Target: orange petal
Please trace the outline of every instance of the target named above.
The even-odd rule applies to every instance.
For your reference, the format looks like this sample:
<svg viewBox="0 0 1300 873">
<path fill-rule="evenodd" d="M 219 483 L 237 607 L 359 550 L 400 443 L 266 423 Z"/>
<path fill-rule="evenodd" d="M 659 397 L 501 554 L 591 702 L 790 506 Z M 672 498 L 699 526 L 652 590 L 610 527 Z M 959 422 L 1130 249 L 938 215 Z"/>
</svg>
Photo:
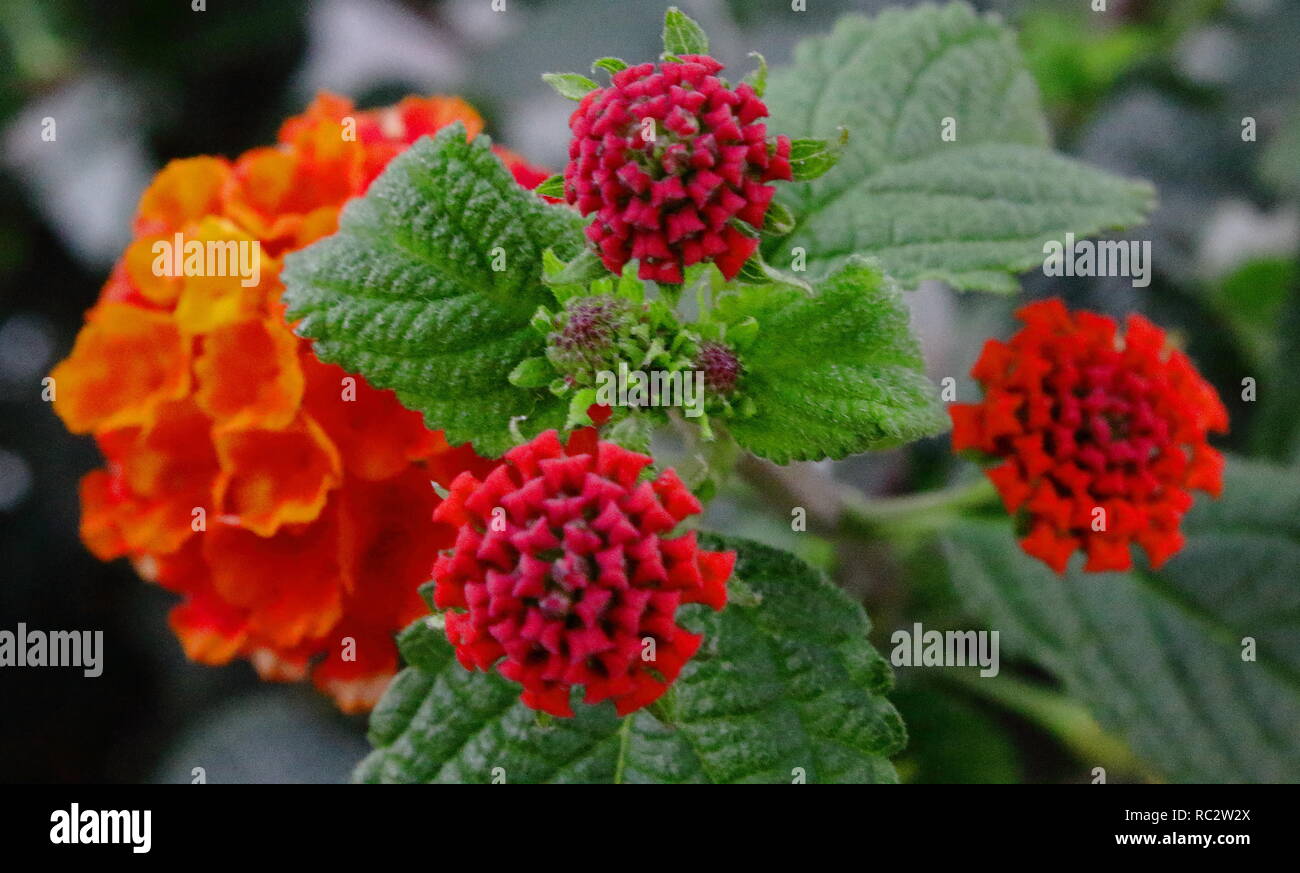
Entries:
<svg viewBox="0 0 1300 873">
<path fill-rule="evenodd" d="M 131 551 L 166 554 L 176 551 L 195 531 L 196 509 L 202 509 L 205 524 L 208 515 L 214 514 L 214 484 L 218 471 L 216 456 L 210 434 L 211 422 L 190 399 L 160 406 L 157 423 L 139 434 L 138 438 L 121 453 L 119 463 L 123 480 L 132 496 L 119 521 Z"/>
<path fill-rule="evenodd" d="M 304 376 L 298 360 L 298 340 L 283 323 L 261 319 L 219 325 L 205 338 L 202 352 L 195 362 L 194 372 L 198 385 L 195 400 L 217 423 L 234 428 L 260 427 L 270 429 L 279 429 L 289 424 L 297 413 L 304 391 Z"/>
<path fill-rule="evenodd" d="M 278 272 L 279 264 L 262 250 L 260 243 L 227 219 L 210 216 L 197 223 L 183 238 L 184 249 L 189 250 L 191 243 L 200 243 L 204 254 L 203 275 L 186 275 L 181 278 L 181 290 L 175 313 L 176 322 L 187 334 L 205 334 L 223 324 L 247 320 L 264 314 L 264 302 L 279 289 Z M 193 263 L 187 250 L 181 266 L 188 274 Z"/>
<path fill-rule="evenodd" d="M 354 626 L 346 620 L 333 630 L 325 643 L 326 658 L 313 670 L 313 681 L 316 686 L 333 697 L 344 712 L 350 713 L 363 712 L 373 708 L 387 687 L 398 666 L 397 649 L 391 633 Z"/>
<path fill-rule="evenodd" d="M 122 265 L 133 289 L 150 303 L 168 307 L 174 304 L 181 291 L 181 279 L 157 268 L 163 251 L 160 244 L 172 245 L 173 237 L 169 235 L 147 235 L 138 238 L 128 245 L 122 259 Z"/>
<path fill-rule="evenodd" d="M 337 552 L 337 515 L 330 507 L 313 524 L 283 529 L 271 537 L 262 537 L 247 529 L 228 524 L 216 523 L 203 536 L 203 551 L 210 568 L 213 589 L 228 603 L 247 611 L 250 636 L 271 648 L 284 649 L 327 634 L 342 614 L 342 589 Z"/>
<path fill-rule="evenodd" d="M 81 511 L 80 534 L 83 543 L 99 560 L 108 561 L 126 554 L 128 550 L 124 538 L 118 525 L 118 509 L 121 499 L 111 474 L 102 470 L 95 470 L 85 475 L 80 482 Z"/>
<path fill-rule="evenodd" d="M 222 471 L 217 479 L 215 499 L 222 512 L 233 515 L 241 525 L 264 537 L 273 535 L 283 524 L 313 521 L 321 512 L 330 491 L 341 482 L 342 463 L 337 449 L 319 425 L 308 416 L 300 416 L 284 430 L 218 428 L 214 436 Z"/>
<path fill-rule="evenodd" d="M 321 424 L 339 449 L 348 472 L 363 479 L 376 480 L 390 478 L 408 467 L 411 461 L 425 456 L 436 448 L 436 440 L 425 426 L 421 415 L 402 406 L 393 393 L 372 388 L 362 377 L 351 375 L 337 366 L 320 363 L 310 352 L 304 352 L 302 362 L 308 380 L 303 407 Z"/>
<path fill-rule="evenodd" d="M 167 315 L 121 303 L 103 303 L 91 311 L 70 355 L 54 369 L 55 409 L 71 432 L 83 433 L 151 423 L 157 405 L 185 394 L 189 384 L 189 352 L 178 330 Z"/>
<path fill-rule="evenodd" d="M 433 508 L 439 501 L 425 474 L 413 467 L 389 481 L 373 483 L 350 479 L 339 493 L 340 525 L 340 553 L 343 573 L 349 596 L 349 615 L 366 626 L 398 629 L 428 611 L 416 589 L 430 578 L 430 570 L 439 549 L 454 545 L 454 533 L 449 527 L 432 522 Z"/>
<path fill-rule="evenodd" d="M 220 212 L 222 190 L 230 173 L 229 164 L 223 159 L 203 156 L 172 161 L 163 168 L 143 194 L 138 206 L 135 228 L 137 234 L 165 234 L 179 230 L 188 223 L 195 221 L 206 215 Z"/>
</svg>

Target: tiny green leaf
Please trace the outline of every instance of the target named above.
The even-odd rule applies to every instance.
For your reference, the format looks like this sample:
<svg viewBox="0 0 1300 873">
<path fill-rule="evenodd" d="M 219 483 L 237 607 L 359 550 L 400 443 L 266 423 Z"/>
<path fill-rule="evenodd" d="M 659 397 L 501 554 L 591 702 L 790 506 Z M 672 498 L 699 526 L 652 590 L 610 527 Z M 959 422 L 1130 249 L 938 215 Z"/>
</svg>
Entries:
<svg viewBox="0 0 1300 873">
<path fill-rule="evenodd" d="M 584 285 L 595 280 L 605 278 L 611 275 L 598 256 L 588 248 L 584 248 L 574 259 L 569 262 L 557 273 L 543 275 L 543 282 L 551 286 L 578 285 Z"/>
<path fill-rule="evenodd" d="M 840 146 L 821 139 L 796 139 L 791 142 L 790 164 L 793 177 L 796 182 L 808 181 L 818 178 L 827 172 L 838 162 L 841 151 Z"/>
<path fill-rule="evenodd" d="M 604 57 L 593 62 L 592 69 L 593 74 L 598 69 L 602 69 L 612 74 L 621 71 L 629 66 L 626 62 L 621 59 L 614 57 Z"/>
<path fill-rule="evenodd" d="M 799 290 L 809 295 L 814 293 L 813 286 L 804 280 L 788 272 L 777 269 L 766 262 L 760 250 L 755 252 L 743 265 L 736 277 L 738 283 L 746 285 L 765 285 L 776 284 Z"/>
<path fill-rule="evenodd" d="M 547 73 L 542 76 L 543 80 L 552 86 L 556 92 L 570 100 L 579 101 L 588 93 L 599 88 L 598 84 L 589 78 L 580 74 L 570 73 Z"/>
<path fill-rule="evenodd" d="M 757 58 L 759 65 L 757 69 L 746 75 L 743 81 L 751 85 L 756 95 L 761 98 L 765 95 L 768 73 L 768 66 L 764 56 L 760 52 L 749 52 L 749 57 Z"/>
<path fill-rule="evenodd" d="M 632 413 L 603 428 L 601 438 L 642 454 L 650 454 L 653 431 L 653 423 L 650 416 Z"/>
<path fill-rule="evenodd" d="M 584 388 L 574 393 L 570 399 L 566 421 L 564 427 L 568 429 L 587 426 L 593 424 L 587 410 L 596 402 L 596 390 L 592 388 Z"/>
<path fill-rule="evenodd" d="M 669 7 L 666 13 L 662 37 L 665 52 L 671 55 L 708 55 L 709 45 L 707 37 L 699 24 L 675 7 Z"/>
<path fill-rule="evenodd" d="M 508 379 L 511 384 L 521 388 L 544 388 L 549 385 L 556 375 L 553 367 L 545 357 L 535 356 L 523 360 L 510 372 Z"/>
<path fill-rule="evenodd" d="M 535 195 L 549 197 L 557 199 L 564 199 L 565 195 L 564 182 L 564 177 L 559 173 L 548 178 L 538 185 L 533 191 Z"/>
<path fill-rule="evenodd" d="M 765 234 L 783 236 L 791 231 L 795 225 L 795 218 L 786 206 L 778 201 L 772 201 L 766 213 L 762 231 Z"/>
</svg>

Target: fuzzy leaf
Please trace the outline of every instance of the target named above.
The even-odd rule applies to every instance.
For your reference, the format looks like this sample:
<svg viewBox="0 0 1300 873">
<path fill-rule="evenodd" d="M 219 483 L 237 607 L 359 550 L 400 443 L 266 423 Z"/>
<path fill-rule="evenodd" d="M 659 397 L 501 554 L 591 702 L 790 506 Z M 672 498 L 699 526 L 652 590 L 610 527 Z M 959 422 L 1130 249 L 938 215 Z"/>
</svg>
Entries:
<svg viewBox="0 0 1300 873">
<path fill-rule="evenodd" d="M 781 185 L 781 196 L 800 221 L 789 237 L 766 244 L 768 259 L 778 267 L 790 263 L 796 248 L 804 248 L 813 277 L 828 275 L 854 253 L 878 257 L 886 271 L 908 287 L 931 277 L 961 288 L 1013 292 L 1018 286 L 1010 275 L 1041 264 L 1043 243 L 1071 231 L 1080 237 L 1141 222 L 1153 204 L 1150 186 L 1118 178 L 1049 152 L 1047 128 L 1035 84 L 1022 65 L 1013 34 L 994 16 L 978 16 L 965 3 L 843 17 L 830 35 L 799 44 L 793 65 L 773 71 L 767 100 L 771 113 L 768 130 L 793 137 L 830 137 L 842 125 L 850 136 L 835 169 L 807 184 Z M 955 122 L 955 142 L 942 139 L 946 118 Z"/>
<path fill-rule="evenodd" d="M 582 248 L 581 219 L 569 210 L 546 204 L 518 186 L 494 154 L 485 135 L 467 143 L 463 126 L 452 125 L 433 139 L 423 138 L 391 163 L 363 198 L 351 201 L 343 212 L 338 233 L 288 257 L 284 277 L 290 319 L 301 319 L 296 331 L 313 340 L 317 357 L 363 375 L 373 386 L 394 389 L 402 403 L 423 413 L 430 428 L 443 429 L 451 443 L 473 442 L 480 452 L 497 456 L 512 445 L 510 418 L 525 415 L 521 429 L 527 436 L 564 423 L 565 405 L 544 390 L 527 390 L 512 386 L 507 377 L 520 360 L 542 354 L 544 340 L 529 324 L 538 307 L 552 299 L 540 276 L 543 249 L 551 247 L 562 257 L 573 257 Z"/>
<path fill-rule="evenodd" d="M 708 40 L 703 30 L 695 21 L 675 7 L 670 7 L 666 13 L 662 37 L 665 52 L 670 55 L 707 55 L 709 50 Z"/>
<path fill-rule="evenodd" d="M 897 777 L 888 759 L 905 745 L 905 730 L 885 694 L 893 683 L 887 662 L 866 641 L 869 625 L 864 611 L 817 572 L 789 554 L 749 541 L 704 535 L 700 544 L 711 549 L 735 549 L 739 555 L 735 574 L 747 605 L 734 601 L 720 614 L 699 606 L 683 608 L 684 623 L 706 636 L 700 652 L 685 668 L 660 710 L 671 718 L 671 727 L 644 710 L 620 720 L 609 703 L 593 707 L 575 704 L 576 717 L 539 726 L 535 713 L 518 701 L 519 687 L 492 673 L 470 673 L 458 665 L 441 631 L 420 620 L 402 633 L 399 642 L 410 666 L 399 674 L 372 715 L 370 737 L 376 748 L 359 766 L 354 777 L 363 782 L 489 782 L 498 766 L 507 782 L 790 783 L 802 767 L 807 782 L 895 782 Z"/>
<path fill-rule="evenodd" d="M 742 289 L 739 294 L 719 300 L 719 315 L 730 324 L 752 317 L 759 325 L 757 336 L 741 355 L 744 373 L 740 391 L 756 406 L 753 417 L 731 419 L 729 427 L 738 442 L 749 451 L 780 463 L 831 458 L 896 445 L 940 432 L 947 426 L 935 388 L 925 375 L 919 347 L 910 331 L 908 311 L 896 286 L 871 263 L 854 258 L 834 275 L 819 283 L 813 297 L 791 287 L 770 285 Z"/>
<path fill-rule="evenodd" d="M 620 58 L 612 57 L 606 57 L 596 60 L 592 65 L 593 74 L 598 69 L 602 69 L 611 74 L 616 73 L 628 68 L 628 64 Z"/>
<path fill-rule="evenodd" d="M 545 73 L 542 77 L 558 94 L 570 100 L 579 101 L 589 92 L 596 89 L 600 86 L 589 78 L 580 74 L 568 73 Z"/>
<path fill-rule="evenodd" d="M 842 146 L 820 139 L 796 139 L 791 142 L 790 163 L 794 181 L 809 181 L 819 178 L 835 166 L 839 159 Z"/>
<path fill-rule="evenodd" d="M 1157 573 L 1144 568 L 1122 573 L 1081 573 L 1076 567 L 1062 578 L 1019 550 L 1007 522 L 965 521 L 945 531 L 944 544 L 952 581 L 970 609 L 999 631 L 1005 650 L 1037 661 L 1061 680 L 1067 692 L 1086 704 L 1103 727 L 1126 738 L 1133 750 L 1171 780 L 1194 782 L 1300 782 L 1300 589 L 1295 585 L 1300 561 L 1300 474 L 1295 470 L 1230 459 L 1220 501 L 1200 497 L 1183 522 L 1188 544 Z M 1243 640 L 1254 638 L 1256 660 L 1243 659 Z"/>
</svg>

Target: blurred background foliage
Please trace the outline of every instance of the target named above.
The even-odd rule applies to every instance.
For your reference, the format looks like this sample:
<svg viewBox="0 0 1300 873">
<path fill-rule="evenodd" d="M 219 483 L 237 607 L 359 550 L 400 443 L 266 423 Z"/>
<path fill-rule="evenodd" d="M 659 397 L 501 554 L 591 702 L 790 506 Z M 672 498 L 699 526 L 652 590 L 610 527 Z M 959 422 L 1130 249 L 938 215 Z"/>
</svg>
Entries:
<svg viewBox="0 0 1300 873">
<path fill-rule="evenodd" d="M 188 781 L 200 766 L 209 781 L 339 781 L 365 751 L 364 719 L 342 717 L 308 687 L 261 685 L 245 663 L 214 670 L 187 664 L 165 623 L 170 596 L 138 581 L 125 562 L 100 565 L 77 542 L 77 480 L 98 462 L 91 441 L 68 435 L 40 397 L 40 379 L 67 350 L 107 271 L 127 240 L 135 201 L 153 173 L 170 158 L 206 153 L 229 155 L 272 140 L 280 122 L 325 88 L 374 106 L 412 92 L 461 94 L 479 106 L 494 136 L 536 163 L 562 169 L 569 107 L 539 81 L 544 71 L 582 71 L 595 56 L 649 58 L 657 54 L 662 4 L 636 0 L 508 0 L 501 14 L 486 0 L 211 0 L 200 13 L 184 0 L 25 0 L 0 6 L 0 627 L 103 629 L 108 650 L 103 677 L 92 681 L 71 670 L 5 670 L 0 676 L 0 781 Z M 1140 311 L 1171 330 L 1226 399 L 1234 426 L 1222 447 L 1290 465 L 1300 456 L 1300 276 L 1300 5 L 1291 0 L 1109 0 L 1105 13 L 1091 11 L 1091 0 L 991 0 L 974 5 L 997 11 L 1018 27 L 1026 62 L 1037 77 L 1060 148 L 1098 166 L 1154 181 L 1162 204 L 1149 225 L 1130 234 L 1153 241 L 1155 276 L 1148 288 L 1133 288 L 1127 280 L 1025 276 L 1022 296 L 959 295 L 929 283 L 908 297 L 933 378 L 957 377 L 959 396 L 972 396 L 966 372 L 986 337 L 1010 334 L 1013 310 L 1027 299 L 1050 296 L 1116 316 Z M 1095 764 L 1107 765 L 1110 781 L 1156 779 L 1031 664 L 1012 664 L 995 681 L 974 683 L 949 670 L 899 669 L 897 700 L 913 739 L 898 764 L 903 779 L 920 782 L 1087 781 Z M 739 481 L 711 506 L 709 524 L 795 550 L 831 573 L 867 605 L 882 652 L 897 627 L 970 627 L 941 565 L 924 550 L 901 556 L 871 543 L 826 540 L 790 530 L 789 516 Z M 719 58 L 747 70 L 752 49 L 781 65 L 800 37 L 826 31 L 839 14 L 898 5 L 866 0 L 807 0 L 807 12 L 792 12 L 788 0 L 676 0 L 708 30 Z M 940 438 L 897 451 L 855 458 L 821 470 L 872 494 L 905 493 L 945 483 L 962 468 Z M 1242 401 L 1243 373 L 1259 383 L 1259 401 Z M 57 120 L 57 141 L 40 139 L 45 117 Z M 1251 118 L 1256 138 L 1242 137 Z"/>
</svg>

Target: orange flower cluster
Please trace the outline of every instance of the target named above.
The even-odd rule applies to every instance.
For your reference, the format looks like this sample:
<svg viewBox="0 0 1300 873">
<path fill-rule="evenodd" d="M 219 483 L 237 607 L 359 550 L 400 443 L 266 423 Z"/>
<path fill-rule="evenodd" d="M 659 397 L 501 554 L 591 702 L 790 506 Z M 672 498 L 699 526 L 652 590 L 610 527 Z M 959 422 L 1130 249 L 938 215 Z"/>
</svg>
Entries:
<svg viewBox="0 0 1300 873">
<path fill-rule="evenodd" d="M 466 447 L 454 448 L 391 395 L 318 360 L 285 322 L 278 273 L 285 255 L 333 232 L 343 203 L 362 193 L 391 159 L 419 137 L 458 120 L 475 136 L 483 125 L 474 109 L 458 98 L 407 98 L 394 107 L 358 112 L 343 98 L 321 94 L 304 113 L 284 123 L 276 146 L 252 149 L 232 161 L 206 156 L 172 161 L 142 195 L 130 243 L 89 314 L 71 355 L 54 369 L 55 409 L 72 432 L 94 434 L 108 464 L 82 480 L 82 540 L 102 560 L 129 555 L 142 576 L 183 595 L 170 620 L 189 658 L 212 665 L 247 656 L 265 679 L 312 679 L 347 711 L 367 710 L 377 700 L 398 665 L 393 632 L 427 611 L 417 594 L 438 549 L 452 546 L 455 532 L 430 520 L 438 499 L 429 480 L 447 484 L 465 469 L 484 476 L 491 465 Z M 180 255 L 159 254 L 180 243 L 230 255 L 219 276 L 208 261 L 179 271 Z M 503 150 L 500 154 L 524 187 L 534 188 L 546 176 Z M 242 243 L 245 253 L 257 249 L 259 269 L 234 275 L 231 266 Z"/>
<path fill-rule="evenodd" d="M 1206 442 L 1209 434 L 1228 430 L 1228 413 L 1217 395 L 1184 353 L 1167 345 L 1164 331 L 1139 315 L 1130 315 L 1122 338 L 1113 319 L 1086 311 L 1069 312 L 1059 299 L 1025 305 L 1016 315 L 1026 324 L 1008 343 L 989 339 L 970 374 L 985 390 L 981 403 L 951 405 L 953 449 L 996 457 L 1001 462 L 986 471 L 1009 513 L 1017 514 L 1027 529 L 1021 547 L 1062 574 L 1076 549 L 1086 553 L 1086 571 L 1126 570 L 1131 567 L 1130 542 L 1140 545 L 1155 568 L 1182 548 L 1181 518 L 1193 503 L 1191 489 L 1220 494 L 1224 458 Z"/>
</svg>

